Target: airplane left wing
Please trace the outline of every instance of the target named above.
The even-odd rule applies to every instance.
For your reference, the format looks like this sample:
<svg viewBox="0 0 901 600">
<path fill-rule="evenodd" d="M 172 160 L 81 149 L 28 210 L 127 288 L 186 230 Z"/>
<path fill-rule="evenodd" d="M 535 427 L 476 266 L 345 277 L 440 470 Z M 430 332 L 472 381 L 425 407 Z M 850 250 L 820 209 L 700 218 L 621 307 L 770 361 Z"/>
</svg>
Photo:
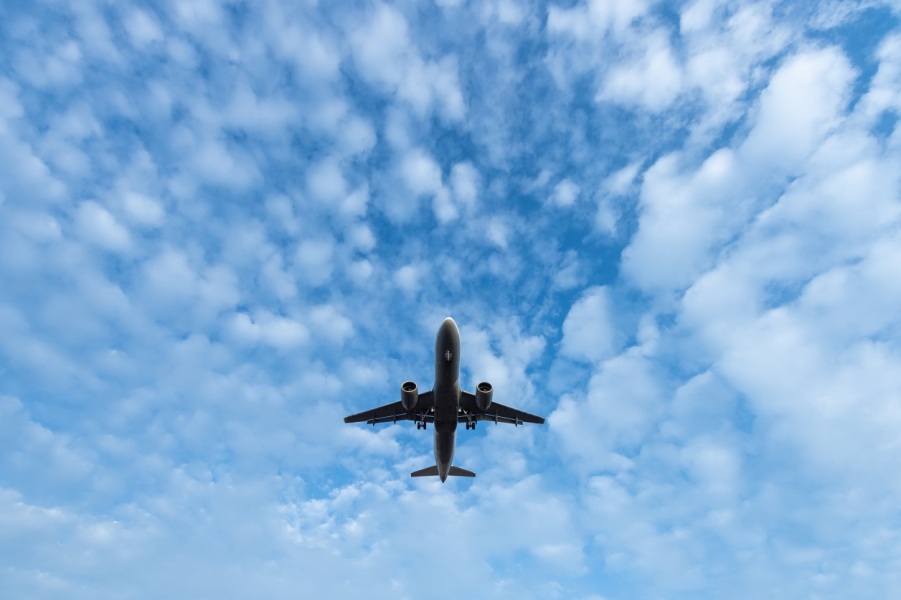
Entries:
<svg viewBox="0 0 901 600">
<path fill-rule="evenodd" d="M 461 412 L 458 416 L 458 423 L 467 423 L 477 421 L 492 421 L 496 423 L 505 423 L 518 425 L 526 423 L 545 424 L 545 418 L 494 402 L 489 405 L 487 410 L 483 411 L 478 407 L 475 395 L 468 392 L 462 392 L 460 402 Z"/>
<path fill-rule="evenodd" d="M 407 411 L 400 400 L 396 402 L 348 416 L 343 419 L 345 423 L 367 422 L 367 424 L 394 423 L 404 420 L 417 421 L 429 423 L 434 422 L 434 417 L 431 412 L 432 404 L 432 391 L 420 394 L 416 405 L 413 410 Z"/>
</svg>

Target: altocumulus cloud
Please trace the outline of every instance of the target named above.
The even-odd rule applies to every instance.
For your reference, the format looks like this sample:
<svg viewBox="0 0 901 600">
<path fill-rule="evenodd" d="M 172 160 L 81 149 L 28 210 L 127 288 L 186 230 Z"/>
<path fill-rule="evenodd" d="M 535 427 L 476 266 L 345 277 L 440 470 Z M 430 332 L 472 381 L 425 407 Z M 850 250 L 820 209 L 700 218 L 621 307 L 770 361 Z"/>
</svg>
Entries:
<svg viewBox="0 0 901 600">
<path fill-rule="evenodd" d="M 901 594 L 901 486 L 893 475 L 901 458 L 901 279 L 901 128 L 901 32 L 897 2 L 633 2 L 437 1 L 434 5 L 249 2 L 44 2 L 3 7 L 0 32 L 0 586 L 9 598 L 356 597 L 617 598 L 895 597 Z M 480 474 L 473 481 L 412 481 L 407 473 L 430 463 L 432 438 L 410 427 L 344 427 L 342 415 L 394 399 L 404 378 L 430 388 L 432 335 L 446 314 L 462 326 L 464 387 L 492 380 L 498 399 L 550 417 L 545 428 L 484 427 L 460 434 L 456 461 Z"/>
</svg>

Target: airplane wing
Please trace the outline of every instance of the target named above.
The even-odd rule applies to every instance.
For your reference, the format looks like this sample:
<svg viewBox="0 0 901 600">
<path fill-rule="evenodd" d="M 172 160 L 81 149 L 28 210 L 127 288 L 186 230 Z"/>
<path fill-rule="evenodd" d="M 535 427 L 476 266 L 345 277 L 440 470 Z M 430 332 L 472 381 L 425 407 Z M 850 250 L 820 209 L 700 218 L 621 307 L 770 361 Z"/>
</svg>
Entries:
<svg viewBox="0 0 901 600">
<path fill-rule="evenodd" d="M 506 423 L 518 425 L 526 423 L 545 424 L 545 418 L 494 402 L 489 405 L 487 410 L 483 411 L 477 406 L 475 394 L 467 392 L 462 392 L 460 401 L 461 413 L 458 417 L 458 423 L 465 423 L 475 421 L 492 421 L 496 423 Z"/>
<path fill-rule="evenodd" d="M 345 423 L 365 422 L 373 425 L 383 423 L 395 423 L 402 420 L 419 421 L 430 423 L 434 422 L 434 417 L 431 411 L 433 402 L 431 391 L 420 394 L 416 405 L 412 411 L 407 411 L 400 400 L 396 402 L 348 416 L 343 419 Z"/>
</svg>

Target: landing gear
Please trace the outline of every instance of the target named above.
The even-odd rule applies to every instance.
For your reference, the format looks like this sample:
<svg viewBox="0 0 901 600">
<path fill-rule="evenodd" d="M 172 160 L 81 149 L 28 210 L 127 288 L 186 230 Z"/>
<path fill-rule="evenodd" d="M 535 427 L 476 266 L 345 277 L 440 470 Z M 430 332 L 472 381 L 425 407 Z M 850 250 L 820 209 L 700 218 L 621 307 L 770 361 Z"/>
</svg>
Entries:
<svg viewBox="0 0 901 600">
<path fill-rule="evenodd" d="M 418 421 L 416 422 L 417 430 L 421 429 L 425 430 L 427 427 L 427 422 L 425 421 Z"/>
<path fill-rule="evenodd" d="M 466 429 L 469 430 L 475 430 L 477 421 L 467 421 L 465 424 Z"/>
</svg>

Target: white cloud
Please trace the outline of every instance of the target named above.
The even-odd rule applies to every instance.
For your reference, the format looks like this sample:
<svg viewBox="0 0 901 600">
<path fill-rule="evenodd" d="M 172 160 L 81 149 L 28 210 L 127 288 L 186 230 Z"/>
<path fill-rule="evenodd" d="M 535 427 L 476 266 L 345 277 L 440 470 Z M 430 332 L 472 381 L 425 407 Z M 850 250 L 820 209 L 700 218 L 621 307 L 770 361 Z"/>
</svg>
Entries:
<svg viewBox="0 0 901 600">
<path fill-rule="evenodd" d="M 293 274 L 289 270 L 285 268 L 283 256 L 279 253 L 273 253 L 264 264 L 261 271 L 261 278 L 264 284 L 268 286 L 277 298 L 287 299 L 296 297 L 298 287 L 297 282 Z"/>
<path fill-rule="evenodd" d="M 80 204 L 75 219 L 75 225 L 79 235 L 88 241 L 104 249 L 117 252 L 122 252 L 128 250 L 131 244 L 128 230 L 118 222 L 112 214 L 99 204 L 93 201 L 87 201 Z"/>
<path fill-rule="evenodd" d="M 508 248 L 508 241 L 510 234 L 510 228 L 506 222 L 501 218 L 493 218 L 487 223 L 486 238 L 499 249 L 504 250 Z"/>
<path fill-rule="evenodd" d="M 371 277 L 374 270 L 372 263 L 366 259 L 362 259 L 352 262 L 347 268 L 348 274 L 357 285 L 362 285 Z"/>
<path fill-rule="evenodd" d="M 437 193 L 442 187 L 442 180 L 441 169 L 432 157 L 423 150 L 412 150 L 403 157 L 400 167 L 401 175 L 406 185 L 416 195 L 431 195 Z"/>
<path fill-rule="evenodd" d="M 398 82 L 402 76 L 400 72 L 404 65 L 404 58 L 413 50 L 409 47 L 408 26 L 406 19 L 396 10 L 384 4 L 378 4 L 367 24 L 358 29 L 350 36 L 355 46 L 355 58 L 360 63 L 364 76 L 389 82 Z"/>
<path fill-rule="evenodd" d="M 602 0 L 590 0 L 567 9 L 556 6 L 550 6 L 548 13 L 548 30 L 555 34 L 566 34 L 578 41 L 587 42 L 598 39 L 608 30 L 620 35 L 630 26 L 648 12 L 650 5 L 646 0 L 632 0 L 616 3 L 609 3 Z"/>
<path fill-rule="evenodd" d="M 767 186 L 780 185 L 788 175 L 794 174 L 836 124 L 845 101 L 852 74 L 840 52 L 827 49 L 800 54 L 788 60 L 775 74 L 762 96 L 756 120 L 747 138 L 736 150 L 720 149 L 706 159 L 695 172 L 686 177 L 682 156 L 676 154 L 661 158 L 645 173 L 641 196 L 642 211 L 638 231 L 623 255 L 626 268 L 641 286 L 679 288 L 712 263 L 711 249 L 734 234 L 736 230 L 750 219 L 754 209 L 766 200 Z"/>
<path fill-rule="evenodd" d="M 123 209 L 129 218 L 135 223 L 147 227 L 156 227 L 161 226 L 165 218 L 165 213 L 163 208 L 158 201 L 143 194 L 136 192 L 127 191 L 122 194 L 121 200 Z"/>
<path fill-rule="evenodd" d="M 123 20 L 124 26 L 134 45 L 138 47 L 143 47 L 150 43 L 162 41 L 163 36 L 163 32 L 156 18 L 149 12 L 137 8 L 133 8 Z"/>
<path fill-rule="evenodd" d="M 338 76 L 341 62 L 343 57 L 338 42 L 323 28 L 318 28 L 291 13 L 298 9 L 293 6 L 288 7 L 276 2 L 268 2 L 264 14 L 273 49 L 278 57 L 288 62 L 299 71 L 298 75 L 305 79 L 312 78 L 328 81 Z"/>
<path fill-rule="evenodd" d="M 424 60 L 409 35 L 409 27 L 405 17 L 392 7 L 379 3 L 366 23 L 352 31 L 350 37 L 355 59 L 361 76 L 368 81 L 379 84 L 396 93 L 399 99 L 407 103 L 419 117 L 426 117 L 433 109 L 448 121 L 459 121 L 465 115 L 465 103 L 459 87 L 457 62 L 450 56 L 437 60 Z"/>
<path fill-rule="evenodd" d="M 742 159 L 751 162 L 761 170 L 775 169 L 782 173 L 795 173 L 803 160 L 809 156 L 828 133 L 838 125 L 846 107 L 851 84 L 855 74 L 844 55 L 836 47 L 797 54 L 787 60 L 776 72 L 762 95 L 754 126 L 741 148 Z"/>
<path fill-rule="evenodd" d="M 759 304 L 764 286 L 771 285 L 771 279 L 741 283 L 759 303 L 744 301 L 744 310 L 735 310 L 729 295 L 717 291 L 736 287 L 727 279 L 726 270 L 747 259 L 750 245 L 686 296 L 686 315 L 716 352 L 722 352 L 721 369 L 730 382 L 747 395 L 759 413 L 776 419 L 775 435 L 784 443 L 791 439 L 820 468 L 867 474 L 894 454 L 889 448 L 862 456 L 860 448 L 885 437 L 896 419 L 890 406 L 892 394 L 889 373 L 876 374 L 893 360 L 896 348 L 873 340 L 898 327 L 901 316 L 888 299 L 896 292 L 896 278 L 890 273 L 901 254 L 896 242 L 877 241 L 866 258 L 854 267 L 831 269 L 808 282 L 796 303 L 768 310 Z"/>
<path fill-rule="evenodd" d="M 890 110 L 901 111 L 901 92 L 899 92 L 899 82 L 901 82 L 901 62 L 898 58 L 901 47 L 901 35 L 889 35 L 880 45 L 877 51 L 877 57 L 879 61 L 878 69 L 869 89 L 860 101 L 860 106 L 857 110 L 867 119 L 872 121 L 878 118 L 883 111 Z"/>
<path fill-rule="evenodd" d="M 462 162 L 454 165 L 451 172 L 450 179 L 454 196 L 457 202 L 469 210 L 473 209 L 478 200 L 479 184 L 479 174 L 470 162 Z"/>
<path fill-rule="evenodd" d="M 725 239 L 731 232 L 729 220 L 735 222 L 737 210 L 730 215 L 723 207 L 723 202 L 731 197 L 736 185 L 741 181 L 733 151 L 723 149 L 708 157 L 698 170 L 685 178 L 683 165 L 679 164 L 681 157 L 672 155 L 661 158 L 645 173 L 641 196 L 642 211 L 638 231 L 624 253 L 624 267 L 640 284 L 647 287 L 682 285 L 707 264 L 711 242 Z"/>
<path fill-rule="evenodd" d="M 260 174 L 253 157 L 237 148 L 229 146 L 221 141 L 213 139 L 199 140 L 192 140 L 193 134 L 188 134 L 190 146 L 184 149 L 190 153 L 190 163 L 193 167 L 192 174 L 196 174 L 201 181 L 216 187 L 225 187 L 244 192 L 260 182 Z M 189 184 L 193 183 L 192 179 L 187 179 Z"/>
<path fill-rule="evenodd" d="M 288 350 L 305 344 L 309 338 L 309 331 L 301 322 L 285 317 L 262 311 L 252 317 L 244 313 L 237 313 L 232 316 L 229 325 L 229 330 L 232 336 L 239 341 L 246 344 L 263 343 L 282 350 Z"/>
<path fill-rule="evenodd" d="M 347 238 L 352 246 L 364 252 L 370 252 L 376 245 L 376 239 L 370 227 L 364 224 L 359 224 L 351 227 L 348 233 Z"/>
<path fill-rule="evenodd" d="M 204 263 L 190 253 L 177 248 L 166 248 L 144 262 L 139 271 L 140 277 L 135 284 L 132 296 L 149 316 L 176 328 L 187 323 L 194 328 L 210 327 L 221 313 L 234 307 L 242 296 L 232 267 L 224 265 L 212 265 Z"/>
<path fill-rule="evenodd" d="M 709 500 L 717 500 L 721 502 L 731 502 L 737 497 L 741 479 L 741 460 L 733 448 L 709 438 L 698 437 L 691 440 L 682 450 L 683 461 L 692 477 L 703 489 Z"/>
<path fill-rule="evenodd" d="M 325 284 L 333 272 L 333 257 L 335 249 L 334 239 L 326 238 L 318 239 L 305 239 L 298 244 L 295 256 L 296 263 L 300 272 L 300 279 L 305 285 L 317 286 Z"/>
<path fill-rule="evenodd" d="M 156 256 L 145 264 L 144 281 L 147 285 L 150 292 L 160 300 L 190 296 L 196 288 L 197 282 L 197 276 L 194 270 L 189 264 L 187 256 L 181 251 L 170 249 Z"/>
<path fill-rule="evenodd" d="M 51 174 L 45 161 L 36 155 L 32 145 L 16 137 L 11 126 L 13 120 L 22 117 L 24 112 L 18 97 L 19 87 L 9 80 L 0 76 L 0 150 L 7 159 L 0 162 L 0 191 L 9 198 L 34 197 L 40 200 L 58 199 L 63 193 L 65 186 Z"/>
<path fill-rule="evenodd" d="M 191 28 L 201 27 L 221 23 L 222 16 L 216 4 L 213 0 L 200 0 L 196 2 L 185 0 L 173 0 L 172 4 L 175 12 L 175 17 L 184 25 Z"/>
<path fill-rule="evenodd" d="M 74 25 L 87 54 L 98 59 L 118 66 L 122 65 L 122 54 L 113 42 L 110 28 L 102 12 L 95 6 L 89 3 L 81 3 L 71 7 L 74 14 Z"/>
<path fill-rule="evenodd" d="M 403 291 L 410 293 L 416 293 L 420 288 L 422 281 L 424 269 L 421 264 L 408 264 L 399 268 L 394 274 L 393 278 L 396 285 Z"/>
<path fill-rule="evenodd" d="M 561 207 L 568 207 L 573 205 L 579 196 L 580 191 L 580 187 L 569 179 L 565 179 L 555 186 L 552 198 L 553 203 Z"/>
<path fill-rule="evenodd" d="M 632 163 L 608 176 L 603 182 L 602 187 L 605 192 L 614 195 L 625 195 L 634 183 L 640 168 L 640 163 Z"/>
<path fill-rule="evenodd" d="M 598 194 L 598 207 L 595 219 L 596 226 L 603 233 L 612 237 L 617 236 L 623 209 L 621 198 L 630 194 L 636 187 L 636 181 L 641 165 L 637 163 L 632 163 L 609 175 L 602 181 Z"/>
<path fill-rule="evenodd" d="M 575 251 L 569 251 L 564 256 L 553 278 L 553 288 L 556 289 L 566 290 L 576 288 L 582 284 L 585 277 L 585 265 L 579 258 Z M 566 321 L 563 322 L 565 327 Z"/>
<path fill-rule="evenodd" d="M 83 76 L 83 55 L 81 47 L 77 41 L 70 39 L 64 39 L 53 45 L 52 49 L 40 57 L 34 49 L 20 49 L 14 62 L 15 68 L 19 76 L 33 86 L 40 88 L 61 88 L 80 84 Z"/>
<path fill-rule="evenodd" d="M 680 29 L 682 33 L 704 30 L 708 28 L 716 10 L 721 2 L 718 0 L 696 0 L 686 5 L 680 16 Z"/>
<path fill-rule="evenodd" d="M 23 211 L 11 216 L 10 223 L 18 233 L 37 242 L 47 242 L 58 240 L 62 237 L 62 229 L 58 220 L 48 214 L 40 212 L 29 212 Z"/>
<path fill-rule="evenodd" d="M 235 127 L 258 132 L 274 137 L 282 135 L 288 126 L 298 120 L 298 112 L 296 106 L 291 100 L 280 95 L 270 94 L 258 94 L 248 80 L 239 79 L 235 85 L 226 109 L 220 114 L 215 108 L 205 105 L 206 99 L 199 101 L 194 107 L 194 114 L 201 114 L 212 123 L 220 124 L 226 127 Z"/>
<path fill-rule="evenodd" d="M 461 353 L 471 371 L 473 379 L 472 384 L 482 381 L 489 381 L 494 387 L 495 399 L 502 403 L 508 403 L 528 411 L 534 395 L 532 384 L 527 375 L 527 368 L 541 356 L 545 346 L 545 340 L 538 336 L 530 335 L 522 330 L 521 325 L 514 320 L 497 319 L 486 324 L 490 329 L 480 329 L 467 325 L 461 326 Z"/>
<path fill-rule="evenodd" d="M 645 36 L 641 52 L 631 63 L 620 66 L 613 67 L 606 76 L 597 97 L 602 100 L 610 100 L 625 104 L 637 103 L 651 111 L 661 111 L 673 103 L 683 89 L 683 78 L 682 67 L 676 60 L 666 34 L 658 31 Z"/>
<path fill-rule="evenodd" d="M 578 460 L 579 469 L 586 472 L 613 471 L 627 471 L 634 465 L 630 457 L 648 436 L 661 414 L 663 398 L 660 378 L 651 359 L 643 354 L 647 348 L 633 347 L 626 352 L 604 362 L 591 378 L 586 398 L 565 397 L 548 419 L 552 430 L 561 439 L 564 450 Z"/>
<path fill-rule="evenodd" d="M 446 189 L 442 188 L 435 195 L 433 199 L 433 207 L 436 217 L 440 223 L 445 224 L 455 220 L 459 217 L 459 212 L 451 197 L 450 193 Z"/>
<path fill-rule="evenodd" d="M 517 0 L 493 0 L 482 4 L 481 11 L 481 18 L 484 22 L 489 23 L 495 20 L 507 26 L 516 26 L 521 24 L 526 18 L 526 10 Z"/>
<path fill-rule="evenodd" d="M 563 324 L 563 337 L 561 343 L 561 354 L 581 360 L 596 362 L 609 358 L 619 345 L 619 334 L 614 325 L 608 290 L 604 287 L 593 287 L 584 291 L 582 295 L 571 308 Z"/>
<path fill-rule="evenodd" d="M 341 123 L 340 132 L 344 150 L 349 154 L 353 155 L 364 154 L 372 150 L 376 143 L 377 137 L 372 125 L 366 120 L 360 117 L 350 116 L 345 123 Z"/>
<path fill-rule="evenodd" d="M 307 187 L 310 194 L 316 199 L 324 204 L 336 203 L 347 195 L 347 184 L 336 160 L 332 159 L 327 159 L 315 165 L 311 170 L 307 178 Z"/>
<path fill-rule="evenodd" d="M 0 118 L 2 118 L 2 130 L 5 134 L 9 128 L 8 121 L 15 118 L 20 118 L 25 114 L 18 98 L 18 87 L 15 83 L 4 77 L 0 79 Z"/>
<path fill-rule="evenodd" d="M 313 328 L 323 337 L 333 343 L 342 344 L 354 333 L 354 329 L 352 321 L 345 316 L 338 309 L 331 305 L 325 305 L 313 308 L 310 314 L 310 322 Z"/>
<path fill-rule="evenodd" d="M 292 235 L 297 233 L 300 224 L 295 214 L 294 207 L 291 198 L 281 194 L 272 197 L 266 200 L 265 205 L 267 211 L 272 221 L 274 227 L 279 228 Z"/>
</svg>

